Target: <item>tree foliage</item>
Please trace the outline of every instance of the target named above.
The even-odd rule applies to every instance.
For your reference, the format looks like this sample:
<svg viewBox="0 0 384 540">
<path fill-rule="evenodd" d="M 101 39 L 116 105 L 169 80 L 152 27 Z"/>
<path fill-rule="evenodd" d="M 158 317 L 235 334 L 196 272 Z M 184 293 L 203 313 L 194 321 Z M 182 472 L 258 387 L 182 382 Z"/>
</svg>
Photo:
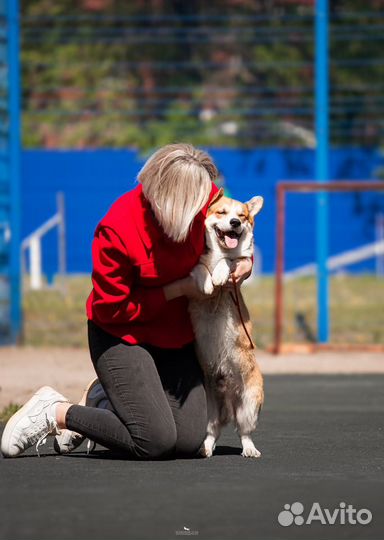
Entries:
<svg viewBox="0 0 384 540">
<path fill-rule="evenodd" d="M 314 9 L 312 1 L 262 0 L 129 0 L 22 0 L 23 146 L 56 148 L 135 147 L 145 151 L 168 142 L 186 140 L 199 145 L 241 147 L 273 146 L 314 146 Z M 382 49 L 384 21 L 384 1 L 333 0 L 330 23 L 331 133 L 333 145 L 376 145 L 381 143 L 383 123 L 380 114 L 384 109 Z"/>
</svg>

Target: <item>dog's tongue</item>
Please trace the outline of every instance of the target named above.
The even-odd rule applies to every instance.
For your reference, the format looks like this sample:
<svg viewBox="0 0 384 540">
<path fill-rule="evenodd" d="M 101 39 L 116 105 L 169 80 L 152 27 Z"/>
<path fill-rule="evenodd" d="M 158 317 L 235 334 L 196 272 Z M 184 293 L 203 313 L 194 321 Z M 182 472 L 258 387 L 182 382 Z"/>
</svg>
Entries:
<svg viewBox="0 0 384 540">
<path fill-rule="evenodd" d="M 238 238 L 233 238 L 227 235 L 224 236 L 225 239 L 225 243 L 227 247 L 232 249 L 237 247 L 238 243 Z"/>
</svg>

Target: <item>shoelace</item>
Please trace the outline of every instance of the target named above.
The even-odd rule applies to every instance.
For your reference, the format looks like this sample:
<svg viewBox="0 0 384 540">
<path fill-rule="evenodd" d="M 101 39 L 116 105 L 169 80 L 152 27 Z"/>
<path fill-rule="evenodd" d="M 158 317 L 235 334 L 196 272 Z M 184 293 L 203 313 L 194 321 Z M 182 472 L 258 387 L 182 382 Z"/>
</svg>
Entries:
<svg viewBox="0 0 384 540">
<path fill-rule="evenodd" d="M 36 440 L 36 436 L 39 430 L 32 434 L 32 436 L 27 438 L 31 442 L 31 447 L 36 441 L 36 451 L 39 457 L 41 457 L 39 451 L 39 447 L 45 445 L 47 440 L 47 436 L 54 431 L 58 434 L 61 434 L 56 421 L 53 417 L 49 417 L 45 413 L 45 421 L 46 425 L 44 427 L 44 433 Z"/>
</svg>

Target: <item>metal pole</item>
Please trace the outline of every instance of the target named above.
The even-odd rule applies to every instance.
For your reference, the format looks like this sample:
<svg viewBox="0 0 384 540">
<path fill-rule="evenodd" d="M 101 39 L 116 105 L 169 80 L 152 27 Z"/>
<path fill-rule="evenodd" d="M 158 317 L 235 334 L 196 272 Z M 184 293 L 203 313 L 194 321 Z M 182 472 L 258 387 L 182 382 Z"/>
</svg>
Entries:
<svg viewBox="0 0 384 540">
<path fill-rule="evenodd" d="M 66 239 L 65 216 L 65 201 L 63 192 L 59 192 L 57 195 L 57 211 L 60 217 L 58 227 L 59 256 L 59 275 L 66 275 Z"/>
<path fill-rule="evenodd" d="M 378 213 L 375 220 L 375 237 L 376 242 L 384 241 L 384 214 Z M 376 277 L 380 277 L 384 276 L 384 255 L 379 253 L 376 257 Z"/>
<path fill-rule="evenodd" d="M 43 284 L 42 279 L 42 271 L 41 248 L 41 236 L 36 235 L 31 239 L 30 246 L 30 281 L 31 289 L 36 290 L 40 290 Z"/>
<path fill-rule="evenodd" d="M 315 91 L 316 107 L 316 138 L 317 142 L 316 153 L 316 179 L 320 184 L 329 181 L 329 169 L 328 158 L 329 154 L 328 95 L 329 91 L 328 72 L 328 0 L 316 0 L 316 23 L 315 27 L 316 41 Z M 329 342 L 329 316 L 328 312 L 329 300 L 329 289 L 327 265 L 328 251 L 328 194 L 321 191 L 317 196 L 317 290 L 318 312 L 318 342 L 323 343 Z"/>
<path fill-rule="evenodd" d="M 277 190 L 277 225 L 276 232 L 277 236 L 276 273 L 275 296 L 275 340 L 274 353 L 279 354 L 281 346 L 283 327 L 283 285 L 284 263 L 285 222 L 285 191 L 283 185 L 278 185 Z"/>
<path fill-rule="evenodd" d="M 9 75 L 8 82 L 9 132 L 9 151 L 11 212 L 10 221 L 11 227 L 10 272 L 11 302 L 10 316 L 12 339 L 15 343 L 19 338 L 21 330 L 21 313 L 20 252 L 20 76 L 19 53 L 19 0 L 7 0 L 8 40 L 8 63 Z"/>
</svg>

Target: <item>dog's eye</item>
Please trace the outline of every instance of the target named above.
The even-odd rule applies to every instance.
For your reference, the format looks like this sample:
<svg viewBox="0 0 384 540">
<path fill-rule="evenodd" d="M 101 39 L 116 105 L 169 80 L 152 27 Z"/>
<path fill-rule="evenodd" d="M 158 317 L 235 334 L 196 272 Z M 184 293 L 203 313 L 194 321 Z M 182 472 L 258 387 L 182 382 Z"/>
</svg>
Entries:
<svg viewBox="0 0 384 540">
<path fill-rule="evenodd" d="M 245 215 L 246 214 L 242 213 L 238 215 L 240 218 L 245 217 Z"/>
<path fill-rule="evenodd" d="M 224 210 L 218 210 L 216 213 L 220 215 L 222 215 L 226 214 L 226 211 Z"/>
</svg>

